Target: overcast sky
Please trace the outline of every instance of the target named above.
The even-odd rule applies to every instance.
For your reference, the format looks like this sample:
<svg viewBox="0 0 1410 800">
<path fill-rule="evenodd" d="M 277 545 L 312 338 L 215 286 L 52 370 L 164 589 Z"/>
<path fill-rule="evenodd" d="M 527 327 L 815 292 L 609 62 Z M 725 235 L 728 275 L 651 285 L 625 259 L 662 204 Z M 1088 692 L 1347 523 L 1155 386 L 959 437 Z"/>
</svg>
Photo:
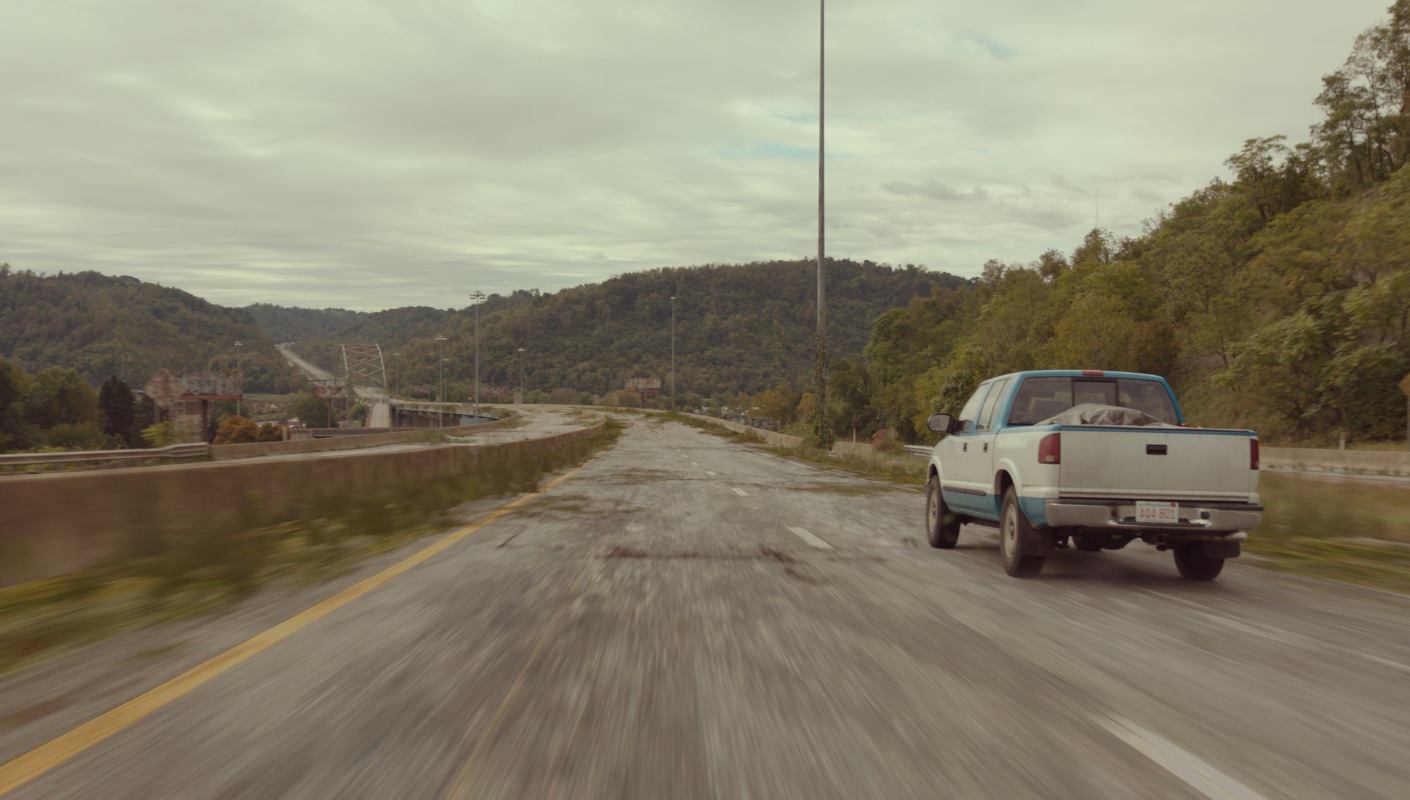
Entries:
<svg viewBox="0 0 1410 800">
<path fill-rule="evenodd" d="M 0 0 L 0 262 L 42 273 L 92 270 L 175 286 L 229 307 L 256 303 L 375 310 L 411 305 L 463 307 L 470 291 L 557 290 L 653 267 L 817 257 L 818 0 Z M 1143 220 L 1228 170 L 1221 163 L 1249 137 L 1281 134 L 1305 142 L 1322 76 L 1341 66 L 1358 32 L 1384 21 L 1389 0 L 1186 0 L 1154 4 L 1127 0 L 827 0 L 827 254 L 976 275 L 987 258 L 1027 263 L 1051 247 L 1070 254 L 1095 221 L 1119 235 L 1139 235 Z"/>
</svg>

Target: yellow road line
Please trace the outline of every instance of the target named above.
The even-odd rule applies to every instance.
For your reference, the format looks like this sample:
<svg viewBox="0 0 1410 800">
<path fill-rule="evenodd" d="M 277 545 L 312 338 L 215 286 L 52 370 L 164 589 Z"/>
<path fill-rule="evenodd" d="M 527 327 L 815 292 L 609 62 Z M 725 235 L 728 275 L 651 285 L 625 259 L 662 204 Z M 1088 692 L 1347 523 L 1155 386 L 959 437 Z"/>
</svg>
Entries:
<svg viewBox="0 0 1410 800">
<path fill-rule="evenodd" d="M 322 601 L 306 610 L 200 664 L 162 684 L 120 705 L 5 764 L 0 764 L 0 797 L 5 795 L 75 757 L 259 653 L 288 638 L 313 623 L 434 557 L 517 508 L 544 494 L 593 463 L 596 457 L 553 480 L 538 491 L 520 497 L 471 524 L 454 531 L 407 558 Z"/>
</svg>

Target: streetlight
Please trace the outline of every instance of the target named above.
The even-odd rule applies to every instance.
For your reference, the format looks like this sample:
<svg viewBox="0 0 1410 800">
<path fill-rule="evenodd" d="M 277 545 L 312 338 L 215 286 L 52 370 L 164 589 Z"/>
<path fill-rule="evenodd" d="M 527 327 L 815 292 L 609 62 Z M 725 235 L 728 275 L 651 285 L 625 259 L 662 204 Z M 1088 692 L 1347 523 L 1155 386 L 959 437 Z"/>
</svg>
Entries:
<svg viewBox="0 0 1410 800">
<path fill-rule="evenodd" d="M 478 334 L 479 314 L 479 305 L 486 298 L 482 291 L 476 290 L 469 297 L 475 308 L 475 365 L 474 388 L 474 410 L 475 416 L 479 417 L 479 370 L 480 354 Z"/>
<path fill-rule="evenodd" d="M 676 397 L 675 380 L 675 354 L 676 308 L 676 296 L 670 296 L 672 312 L 671 323 L 671 369 L 670 373 L 671 385 L 671 411 L 675 410 Z"/>
<path fill-rule="evenodd" d="M 826 427 L 826 360 L 824 221 L 824 88 L 825 0 L 820 0 L 819 35 L 819 138 L 818 181 L 818 247 L 817 270 L 817 326 L 815 346 L 815 374 L 816 400 L 811 439 L 817 446 L 828 447 L 831 443 L 831 434 Z"/>
<path fill-rule="evenodd" d="M 525 401 L 524 394 L 524 370 L 523 363 L 525 348 L 519 347 L 517 351 L 519 355 L 520 379 L 519 404 L 523 405 Z"/>
<path fill-rule="evenodd" d="M 444 367 L 445 363 L 444 352 L 444 347 L 447 340 L 445 336 L 441 335 L 437 335 L 434 339 L 440 343 L 440 389 L 437 402 L 444 403 L 445 390 Z M 444 414 L 438 411 L 438 427 L 443 426 L 444 418 Z"/>
<path fill-rule="evenodd" d="M 239 382 L 237 394 L 237 417 L 242 415 L 243 376 L 242 371 L 242 344 L 239 340 L 234 343 L 237 354 L 237 377 Z"/>
</svg>

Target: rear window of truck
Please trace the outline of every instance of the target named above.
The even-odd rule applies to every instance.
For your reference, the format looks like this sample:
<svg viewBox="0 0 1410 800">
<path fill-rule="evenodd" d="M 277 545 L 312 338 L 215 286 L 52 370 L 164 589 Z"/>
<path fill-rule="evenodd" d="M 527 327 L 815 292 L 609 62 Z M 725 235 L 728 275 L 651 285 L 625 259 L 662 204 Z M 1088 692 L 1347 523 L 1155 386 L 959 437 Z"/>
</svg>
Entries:
<svg viewBox="0 0 1410 800">
<path fill-rule="evenodd" d="M 1165 387 L 1159 381 L 1123 378 L 1053 377 L 1031 377 L 1024 380 L 1018 389 L 1008 421 L 1009 425 L 1030 425 L 1040 422 L 1080 404 L 1091 403 L 1132 408 L 1142 411 L 1168 424 L 1178 425 L 1179 421 L 1174 405 Z"/>
</svg>

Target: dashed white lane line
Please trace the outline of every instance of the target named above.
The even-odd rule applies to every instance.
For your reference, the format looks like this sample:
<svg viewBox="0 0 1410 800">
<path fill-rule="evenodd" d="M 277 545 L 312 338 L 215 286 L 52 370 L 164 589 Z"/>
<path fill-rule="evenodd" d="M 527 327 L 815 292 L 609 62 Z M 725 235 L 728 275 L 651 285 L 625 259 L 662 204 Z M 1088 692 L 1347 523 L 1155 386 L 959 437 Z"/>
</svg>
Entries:
<svg viewBox="0 0 1410 800">
<path fill-rule="evenodd" d="M 1410 673 L 1410 665 L 1384 658 L 1373 654 L 1357 651 L 1349 651 L 1347 652 L 1353 652 L 1362 657 L 1373 662 L 1404 672 Z"/>
<path fill-rule="evenodd" d="M 736 487 L 732 489 L 735 493 L 742 497 L 746 497 L 748 496 L 747 492 L 742 489 Z"/>
<path fill-rule="evenodd" d="M 812 546 L 821 549 L 833 549 L 831 545 L 825 541 L 819 538 L 809 531 L 800 527 L 789 527 L 789 530 L 801 538 L 807 543 Z"/>
<path fill-rule="evenodd" d="M 1092 717 L 1096 723 L 1207 797 L 1217 800 L 1264 800 L 1263 796 L 1171 742 L 1129 721 L 1114 717 Z"/>
<path fill-rule="evenodd" d="M 717 475 L 717 473 L 710 471 L 706 471 L 705 475 L 712 476 L 712 477 Z"/>
</svg>

